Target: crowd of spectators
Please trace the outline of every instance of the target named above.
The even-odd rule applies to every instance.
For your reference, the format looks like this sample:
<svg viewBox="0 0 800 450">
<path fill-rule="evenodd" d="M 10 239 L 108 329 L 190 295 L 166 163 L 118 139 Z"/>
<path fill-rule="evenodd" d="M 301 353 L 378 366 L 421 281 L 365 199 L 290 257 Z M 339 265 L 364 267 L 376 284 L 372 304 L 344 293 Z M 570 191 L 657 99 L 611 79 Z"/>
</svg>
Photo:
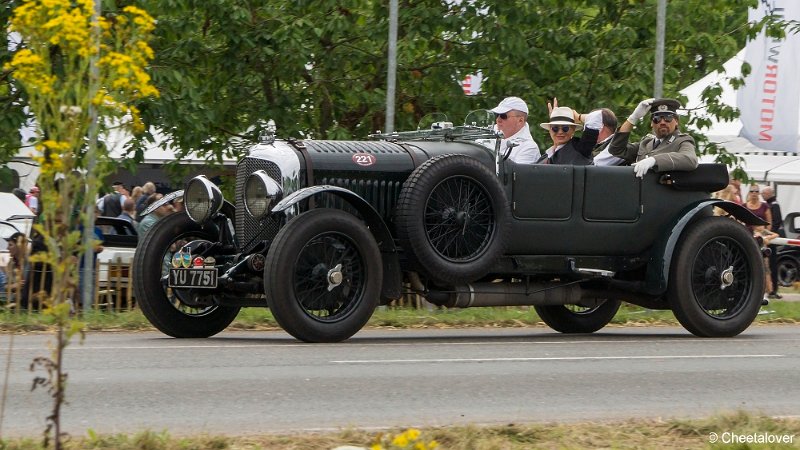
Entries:
<svg viewBox="0 0 800 450">
<path fill-rule="evenodd" d="M 6 304 L 16 304 L 25 309 L 29 307 L 38 308 L 36 291 L 49 291 L 52 281 L 50 270 L 42 262 L 30 263 L 30 255 L 40 252 L 46 251 L 44 240 L 36 231 L 29 237 L 22 233 L 16 233 L 5 239 L 9 255 L 9 263 L 4 267 L 0 266 L 0 298 Z M 114 217 L 127 221 L 136 229 L 137 235 L 141 237 L 160 219 L 175 212 L 183 210 L 182 198 L 160 206 L 150 214 L 144 215 L 146 208 L 163 198 L 163 194 L 156 192 L 156 186 L 152 181 L 129 189 L 123 182 L 115 182 L 111 185 L 112 191 L 98 198 L 95 203 L 97 216 Z M 11 192 L 18 198 L 37 216 L 42 209 L 39 200 L 40 188 L 35 186 L 27 192 L 21 189 L 15 189 Z M 96 242 L 101 242 L 104 238 L 104 232 L 108 233 L 113 231 L 94 226 L 93 235 Z M 77 286 L 81 291 L 84 277 L 84 258 L 80 258 L 79 264 L 81 277 Z M 94 247 L 94 266 L 98 253 L 104 248 L 99 244 Z"/>
</svg>

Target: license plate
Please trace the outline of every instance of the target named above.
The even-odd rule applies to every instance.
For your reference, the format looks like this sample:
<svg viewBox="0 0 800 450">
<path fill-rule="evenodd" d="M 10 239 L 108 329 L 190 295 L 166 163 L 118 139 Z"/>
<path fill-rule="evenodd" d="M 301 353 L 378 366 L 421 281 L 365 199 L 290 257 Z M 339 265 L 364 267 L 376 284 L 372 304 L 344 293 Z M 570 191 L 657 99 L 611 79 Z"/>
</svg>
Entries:
<svg viewBox="0 0 800 450">
<path fill-rule="evenodd" d="M 169 287 L 178 288 L 217 288 L 217 268 L 171 268 L 169 275 Z"/>
</svg>

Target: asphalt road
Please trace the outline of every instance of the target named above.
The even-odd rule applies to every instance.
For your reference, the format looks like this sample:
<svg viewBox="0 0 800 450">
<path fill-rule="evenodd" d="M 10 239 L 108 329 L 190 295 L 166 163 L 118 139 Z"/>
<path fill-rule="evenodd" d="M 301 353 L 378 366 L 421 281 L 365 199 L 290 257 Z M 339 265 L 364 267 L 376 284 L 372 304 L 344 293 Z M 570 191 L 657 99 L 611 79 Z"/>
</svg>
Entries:
<svg viewBox="0 0 800 450">
<path fill-rule="evenodd" d="M 469 423 L 515 423 L 537 421 L 575 421 L 649 417 L 696 417 L 740 408 L 775 415 L 800 415 L 800 326 L 753 326 L 739 337 L 726 339 L 699 339 L 678 328 L 609 328 L 595 335 L 563 336 L 544 328 L 441 330 L 366 330 L 343 344 L 314 345 L 298 343 L 282 332 L 229 332 L 206 340 L 176 340 L 157 333 L 90 333 L 83 345 L 72 345 L 65 354 L 69 376 L 68 401 L 62 416 L 68 433 L 81 436 L 89 427 L 99 432 L 125 432 L 166 429 L 177 435 L 203 432 L 233 435 L 295 430 L 323 430 L 343 427 L 430 426 Z M 51 402 L 43 390 L 29 391 L 34 374 L 27 369 L 33 357 L 46 355 L 49 335 L 14 335 L 2 435 L 35 435 L 41 433 Z M 10 335 L 0 336 L 0 367 L 7 366 Z"/>
</svg>

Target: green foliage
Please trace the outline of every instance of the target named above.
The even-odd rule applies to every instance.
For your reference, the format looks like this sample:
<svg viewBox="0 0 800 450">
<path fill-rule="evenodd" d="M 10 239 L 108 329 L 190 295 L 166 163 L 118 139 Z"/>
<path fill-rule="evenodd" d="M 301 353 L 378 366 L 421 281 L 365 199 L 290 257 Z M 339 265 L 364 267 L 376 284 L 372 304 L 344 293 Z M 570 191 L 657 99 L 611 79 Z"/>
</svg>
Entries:
<svg viewBox="0 0 800 450">
<path fill-rule="evenodd" d="M 0 162 L 7 162 L 20 150 L 21 140 L 19 130 L 26 118 L 23 108 L 27 101 L 23 92 L 15 86 L 11 76 L 11 72 L 2 68 L 11 60 L 11 54 L 8 49 L 9 43 L 9 37 L 5 30 L 12 14 L 13 8 L 19 4 L 20 0 L 5 0 L 0 8 L 0 33 Z"/>
<path fill-rule="evenodd" d="M 358 139 L 384 127 L 388 22 L 388 2 L 371 0 L 278 0 L 267 2 L 243 2 L 236 0 L 144 0 L 141 4 L 158 19 L 155 42 L 154 81 L 163 96 L 140 107 L 145 121 L 167 130 L 167 143 L 185 153 L 193 149 L 217 162 L 223 154 L 236 154 L 257 137 L 268 118 L 276 120 L 280 137 Z M 562 104 L 582 111 L 608 106 L 624 118 L 641 99 L 652 96 L 655 37 L 656 0 L 512 0 L 479 0 L 456 2 L 438 0 L 400 1 L 398 56 L 396 129 L 411 129 L 427 112 L 445 112 L 457 123 L 472 109 L 492 107 L 504 96 L 517 95 L 527 100 L 531 108 L 530 124 L 545 120 L 547 101 L 557 96 Z M 679 90 L 717 68 L 744 45 L 747 31 L 747 7 L 756 4 L 754 0 L 674 0 L 669 3 L 666 49 L 665 95 L 677 96 Z M 464 96 L 457 81 L 479 70 L 484 74 L 483 94 L 475 97 Z M 735 118 L 735 112 L 712 105 L 708 111 Z M 707 95 L 712 104 L 719 91 L 711 89 Z M 547 135 L 534 134 L 542 145 Z"/>
<path fill-rule="evenodd" d="M 368 323 L 368 327 L 414 328 L 491 327 L 526 327 L 543 325 L 532 307 L 509 307 L 456 309 L 436 308 L 431 310 L 402 307 L 387 307 L 376 310 Z M 89 331 L 130 330 L 153 330 L 152 326 L 139 310 L 117 313 L 98 311 L 84 313 L 81 318 L 84 328 Z M 655 311 L 624 303 L 611 324 L 626 326 L 651 325 L 679 325 L 670 311 Z M 0 331 L 15 332 L 40 331 L 54 328 L 56 322 L 52 315 L 14 313 L 0 310 Z M 280 328 L 269 310 L 265 308 L 244 308 L 230 327 L 231 330 L 279 330 Z M 757 318 L 755 323 L 800 323 L 800 301 L 771 301 Z"/>
<path fill-rule="evenodd" d="M 162 97 L 137 103 L 145 122 L 164 131 L 163 144 L 175 150 L 178 158 L 194 150 L 214 165 L 225 156 L 237 156 L 258 136 L 268 119 L 276 120 L 280 137 L 344 139 L 359 138 L 384 128 L 388 23 L 387 0 L 278 0 L 263 2 L 232 0 L 143 0 L 136 3 L 158 18 L 152 75 Z M 461 121 L 470 110 L 494 106 L 505 95 L 523 96 L 531 108 L 530 124 L 540 123 L 547 117 L 546 102 L 557 96 L 562 104 L 583 111 L 607 106 L 624 118 L 641 99 L 652 96 L 657 0 L 475 0 L 459 2 L 440 0 L 400 0 L 395 129 L 413 129 L 425 114 L 445 111 L 453 122 Z M 797 31 L 797 23 L 770 18 L 748 27 L 747 8 L 756 5 L 756 0 L 672 0 L 668 3 L 664 87 L 665 96 L 678 96 L 679 90 L 721 66 L 761 29 L 773 37 Z M 14 88 L 7 72 L 0 74 L 0 160 L 5 161 L 19 148 L 18 126 L 23 122 L 24 93 Z M 706 111 L 721 119 L 736 119 L 736 110 L 719 104 L 720 87 L 714 84 L 705 91 Z M 464 96 L 457 81 L 479 70 L 484 74 L 483 92 L 476 97 Z M 157 138 L 146 133 L 132 143 L 129 163 L 142 158 L 144 146 Z M 720 155 L 720 161 L 736 166 L 738 160 L 712 144 L 705 152 Z M 103 10 L 110 15 L 134 1 L 103 1 Z M 3 36 L 0 40 L 0 66 L 9 58 Z M 707 127 L 709 121 L 691 116 L 684 122 Z M 6 23 L 11 6 L 0 7 L 0 23 Z M 547 134 L 533 132 L 541 147 L 547 146 Z M 702 133 L 693 133 L 701 146 L 707 142 Z M 649 131 L 644 124 L 637 129 L 639 135 Z"/>
</svg>

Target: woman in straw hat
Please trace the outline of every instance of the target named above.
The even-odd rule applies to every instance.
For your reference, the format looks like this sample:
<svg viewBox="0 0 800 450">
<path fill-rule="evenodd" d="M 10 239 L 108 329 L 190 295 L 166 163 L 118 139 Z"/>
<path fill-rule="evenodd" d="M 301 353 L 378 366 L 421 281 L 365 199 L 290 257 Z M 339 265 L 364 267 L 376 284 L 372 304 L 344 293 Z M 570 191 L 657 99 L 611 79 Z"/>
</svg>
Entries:
<svg viewBox="0 0 800 450">
<path fill-rule="evenodd" d="M 580 115 L 569 107 L 555 107 L 551 111 L 549 121 L 539 125 L 548 131 L 552 140 L 553 144 L 537 162 L 539 164 L 592 165 L 591 153 L 597 140 L 598 130 L 586 129 L 578 139 L 574 136 L 576 129 L 580 126 L 578 122 Z"/>
</svg>

